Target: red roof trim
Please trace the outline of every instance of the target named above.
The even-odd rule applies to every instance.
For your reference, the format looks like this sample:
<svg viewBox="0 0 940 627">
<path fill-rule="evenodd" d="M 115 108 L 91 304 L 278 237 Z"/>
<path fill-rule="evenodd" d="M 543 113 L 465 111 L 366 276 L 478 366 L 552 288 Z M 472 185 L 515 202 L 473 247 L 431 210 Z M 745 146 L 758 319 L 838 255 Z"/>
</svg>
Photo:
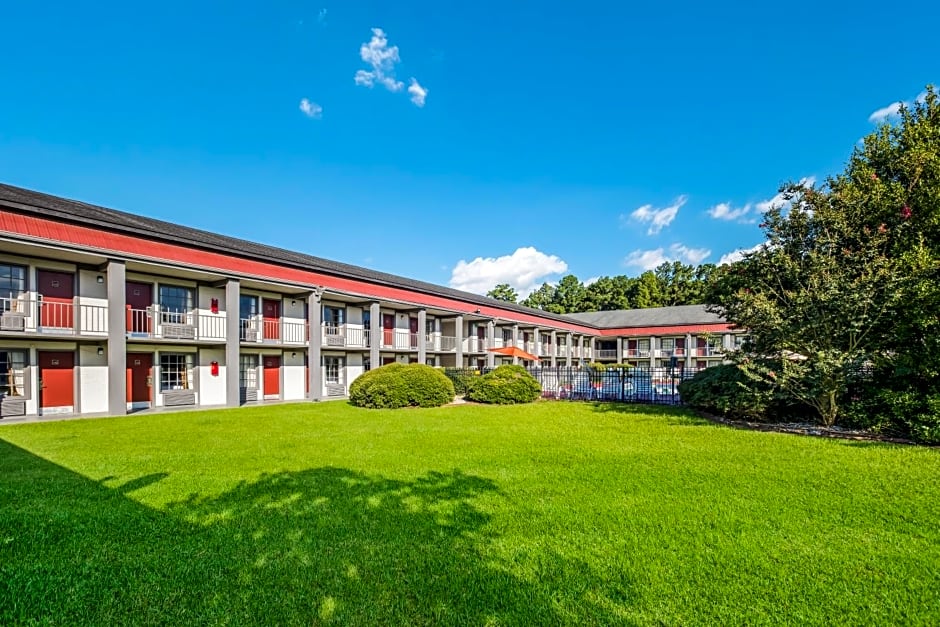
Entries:
<svg viewBox="0 0 940 627">
<path fill-rule="evenodd" d="M 599 331 L 600 336 L 655 336 L 684 335 L 690 333 L 708 333 L 725 332 L 733 330 L 733 325 L 726 323 L 711 323 L 709 324 L 662 326 L 636 327 L 612 329 L 604 329 Z"/>
<path fill-rule="evenodd" d="M 16 235 L 32 237 L 56 243 L 65 243 L 100 252 L 181 264 L 222 273 L 230 273 L 308 286 L 322 286 L 344 292 L 450 310 L 478 315 L 591 335 L 598 335 L 598 330 L 576 324 L 567 324 L 539 317 L 422 293 L 360 280 L 350 279 L 173 244 L 164 243 L 82 226 L 66 224 L 47 219 L 0 210 L 0 231 Z"/>
</svg>

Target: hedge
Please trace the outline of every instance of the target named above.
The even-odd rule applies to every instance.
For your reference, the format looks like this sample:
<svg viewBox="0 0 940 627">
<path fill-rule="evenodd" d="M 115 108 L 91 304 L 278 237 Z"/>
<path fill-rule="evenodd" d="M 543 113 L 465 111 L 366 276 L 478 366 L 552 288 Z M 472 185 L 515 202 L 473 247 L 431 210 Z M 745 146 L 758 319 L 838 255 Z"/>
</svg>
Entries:
<svg viewBox="0 0 940 627">
<path fill-rule="evenodd" d="M 515 365 L 502 365 L 492 371 L 469 382 L 466 399 L 477 402 L 496 404 L 506 404 L 527 403 L 536 400 L 541 395 L 541 387 L 538 381 L 521 366 Z"/>
<path fill-rule="evenodd" d="M 453 383 L 439 370 L 423 364 L 396 364 L 383 366 L 369 371 L 354 380 L 349 389 L 350 402 L 356 406 L 370 408 L 432 407 L 437 407 L 453 401 L 455 394 Z"/>
</svg>

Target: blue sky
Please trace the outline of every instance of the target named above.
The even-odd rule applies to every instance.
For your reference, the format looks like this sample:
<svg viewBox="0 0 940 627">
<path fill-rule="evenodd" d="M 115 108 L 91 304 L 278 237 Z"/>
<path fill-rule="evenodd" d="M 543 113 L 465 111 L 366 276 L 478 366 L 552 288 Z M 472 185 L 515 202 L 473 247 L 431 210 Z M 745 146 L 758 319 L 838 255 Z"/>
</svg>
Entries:
<svg viewBox="0 0 940 627">
<path fill-rule="evenodd" d="M 4 53 L 0 58 L 0 181 L 425 280 L 483 292 L 497 282 L 510 282 L 523 291 L 569 272 L 582 278 L 635 273 L 663 258 L 711 262 L 760 242 L 759 210 L 785 180 L 822 179 L 841 169 L 856 142 L 876 126 L 870 116 L 895 102 L 915 99 L 927 83 L 940 80 L 940 59 L 932 32 L 940 17 L 936 3 L 911 2 L 895 12 L 881 3 L 761 3 L 491 2 L 164 2 L 143 4 L 102 0 L 96 3 L 20 2 L 3 7 Z"/>
</svg>

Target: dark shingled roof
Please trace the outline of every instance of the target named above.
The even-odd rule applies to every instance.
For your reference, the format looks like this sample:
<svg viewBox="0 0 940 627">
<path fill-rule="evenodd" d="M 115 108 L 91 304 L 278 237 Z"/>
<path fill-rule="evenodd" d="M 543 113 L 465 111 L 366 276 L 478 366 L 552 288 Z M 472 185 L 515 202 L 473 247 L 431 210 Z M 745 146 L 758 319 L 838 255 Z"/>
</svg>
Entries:
<svg viewBox="0 0 940 627">
<path fill-rule="evenodd" d="M 54 218 L 65 222 L 145 237 L 149 239 L 179 244 L 265 261 L 273 261 L 289 266 L 336 276 L 354 278 L 370 282 L 458 300 L 477 305 L 493 307 L 538 316 L 544 319 L 596 328 L 610 328 L 715 323 L 724 322 L 718 315 L 709 313 L 700 305 L 559 315 L 454 289 L 257 243 L 213 233 L 0 183 L 0 206 L 9 206 L 19 212 Z"/>
<path fill-rule="evenodd" d="M 567 317 L 589 325 L 604 328 L 648 327 L 657 326 L 674 326 L 696 324 L 712 324 L 726 322 L 717 314 L 708 312 L 705 305 L 687 305 L 644 309 L 591 312 L 568 314 Z"/>
<path fill-rule="evenodd" d="M 232 254 L 240 257 L 271 261 L 307 270 L 397 287 L 432 295 L 456 299 L 478 305 L 494 307 L 542 317 L 549 320 L 593 326 L 567 317 L 458 290 L 300 253 L 132 214 L 0 183 L 0 205 L 16 204 L 16 211 L 48 217 L 71 223 L 147 237 L 149 239 L 181 244 L 208 250 Z"/>
</svg>

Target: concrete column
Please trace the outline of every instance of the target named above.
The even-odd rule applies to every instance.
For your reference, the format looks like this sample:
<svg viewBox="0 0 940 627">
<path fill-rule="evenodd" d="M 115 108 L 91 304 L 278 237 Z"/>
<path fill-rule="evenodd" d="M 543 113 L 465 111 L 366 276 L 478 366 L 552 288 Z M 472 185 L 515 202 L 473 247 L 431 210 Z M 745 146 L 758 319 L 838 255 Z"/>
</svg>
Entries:
<svg viewBox="0 0 940 627">
<path fill-rule="evenodd" d="M 689 334 L 687 334 L 685 339 L 686 345 L 686 351 L 685 364 L 687 369 L 691 369 L 694 365 L 693 356 L 694 348 L 692 343 L 693 341 L 693 337 L 690 332 Z"/>
<path fill-rule="evenodd" d="M 534 345 L 534 349 L 533 354 L 538 357 L 542 357 L 541 350 L 541 333 L 539 327 L 534 327 L 533 331 Z"/>
<path fill-rule="evenodd" d="M 624 338 L 618 336 L 617 340 L 617 355 L 616 362 L 621 364 L 624 360 Z"/>
<path fill-rule="evenodd" d="M 513 346 L 525 350 L 525 346 L 520 346 L 521 340 L 519 326 L 518 324 L 514 324 L 512 327 Z M 519 359 L 516 355 L 513 358 L 513 365 L 519 365 Z"/>
<path fill-rule="evenodd" d="M 126 270 L 124 261 L 109 260 L 107 266 L 108 322 L 108 411 L 110 415 L 127 415 L 126 365 Z M 159 379 L 154 378 L 152 382 L 154 390 Z"/>
<path fill-rule="evenodd" d="M 308 321 L 309 329 L 308 354 L 309 398 L 312 402 L 321 400 L 323 395 L 323 381 L 321 373 L 322 321 L 322 309 L 321 300 L 323 292 L 322 288 L 315 288 L 308 297 Z"/>
<path fill-rule="evenodd" d="M 655 355 L 658 348 L 656 344 L 656 336 L 649 336 L 650 344 L 650 358 L 649 356 L 650 364 L 651 369 L 656 366 L 656 359 Z"/>
<path fill-rule="evenodd" d="M 550 365 L 553 367 L 557 367 L 557 332 L 553 329 L 550 334 L 550 354 L 551 360 Z"/>
<path fill-rule="evenodd" d="M 426 323 L 426 309 L 420 309 L 418 313 L 418 363 L 425 364 L 427 356 Z"/>
<path fill-rule="evenodd" d="M 566 342 L 566 353 L 565 358 L 567 367 L 572 367 L 572 356 L 573 336 L 571 333 L 567 333 Z"/>
<path fill-rule="evenodd" d="M 463 358 L 463 348 L 462 344 L 464 335 L 463 327 L 464 323 L 462 314 L 455 317 L 455 326 L 456 358 L 456 366 L 460 368 L 464 367 Z"/>
<path fill-rule="evenodd" d="M 370 305 L 370 327 L 369 331 L 370 343 L 370 356 L 371 368 L 377 368 L 380 366 L 381 324 L 380 305 L 377 301 Z"/>
<path fill-rule="evenodd" d="M 226 334 L 225 353 L 226 375 L 226 406 L 231 407 L 237 407 L 241 404 L 240 390 L 240 282 L 236 279 L 228 279 L 225 286 L 225 304 Z"/>
<path fill-rule="evenodd" d="M 486 362 L 487 366 L 491 368 L 495 366 L 495 353 L 487 349 L 494 348 L 495 344 L 495 322 L 491 320 L 487 322 L 486 331 L 486 349 L 487 347 Z"/>
</svg>

